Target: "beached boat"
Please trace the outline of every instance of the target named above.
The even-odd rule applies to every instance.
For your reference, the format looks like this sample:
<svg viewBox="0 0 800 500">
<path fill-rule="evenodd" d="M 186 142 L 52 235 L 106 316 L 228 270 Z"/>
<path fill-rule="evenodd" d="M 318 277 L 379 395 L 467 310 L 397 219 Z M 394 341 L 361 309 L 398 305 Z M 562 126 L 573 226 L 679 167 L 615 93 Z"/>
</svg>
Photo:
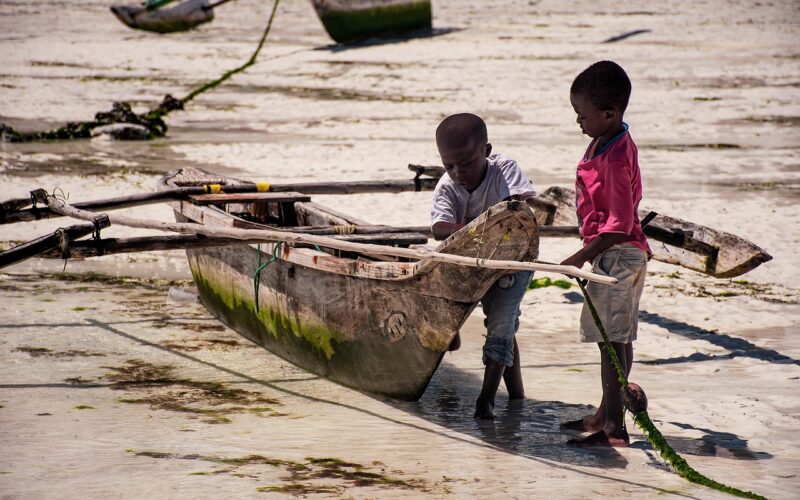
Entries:
<svg viewBox="0 0 800 500">
<path fill-rule="evenodd" d="M 413 401 L 421 396 L 448 346 L 483 294 L 504 271 L 481 268 L 469 268 L 446 263 L 378 259 L 359 254 L 303 245 L 272 244 L 187 249 L 190 269 L 204 305 L 232 329 L 300 367 L 357 390 Z M 172 203 L 178 222 L 194 222 L 210 226 L 249 228 L 335 227 L 346 233 L 354 226 L 368 223 L 317 204 L 301 193 L 266 193 L 203 195 Z M 456 255 L 504 260 L 534 260 L 538 252 L 539 235 L 534 214 L 524 202 L 501 202 L 439 245 L 438 251 Z M 163 177 L 159 185 L 160 190 L 213 183 L 229 186 L 240 181 L 186 168 Z M 338 239 L 400 246 L 425 245 L 429 239 L 421 233 L 355 234 L 339 234 Z"/>
<path fill-rule="evenodd" d="M 169 33 L 189 30 L 201 24 L 212 21 L 214 17 L 213 7 L 208 0 L 188 0 L 171 7 L 160 7 L 171 2 L 153 2 L 151 7 L 136 5 L 114 5 L 109 8 L 119 20 L 130 28 L 160 33 Z"/>
<path fill-rule="evenodd" d="M 327 32 L 337 43 L 346 43 L 373 37 L 397 35 L 417 30 L 432 29 L 432 12 L 430 0 L 312 0 L 313 5 Z"/>
<path fill-rule="evenodd" d="M 770 255 L 758 246 L 738 236 L 677 218 L 657 213 L 643 229 L 649 240 L 654 259 L 704 273 L 719 278 L 729 278 L 741 275 L 772 259 Z M 540 224 L 560 226 L 578 225 L 575 209 L 575 193 L 573 189 L 562 187 L 551 187 L 536 198 L 544 202 L 536 209 L 540 214 Z M 641 221 L 646 219 L 651 212 L 643 208 L 639 213 Z"/>
</svg>

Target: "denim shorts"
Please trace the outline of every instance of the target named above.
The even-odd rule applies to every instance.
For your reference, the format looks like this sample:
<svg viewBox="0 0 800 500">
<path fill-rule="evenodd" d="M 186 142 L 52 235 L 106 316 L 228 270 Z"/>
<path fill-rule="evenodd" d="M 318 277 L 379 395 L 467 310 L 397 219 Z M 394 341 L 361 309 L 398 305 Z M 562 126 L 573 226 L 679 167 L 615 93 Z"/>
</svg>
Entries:
<svg viewBox="0 0 800 500">
<path fill-rule="evenodd" d="M 514 357 L 514 336 L 519 326 L 520 304 L 534 274 L 529 271 L 520 271 L 515 273 L 504 275 L 494 283 L 481 300 L 481 304 L 486 317 L 484 321 L 487 331 L 487 335 L 483 350 L 483 361 L 485 365 L 489 359 L 506 366 L 512 366 Z"/>
<path fill-rule="evenodd" d="M 622 244 L 612 246 L 593 261 L 592 272 L 617 278 L 618 282 L 613 285 L 607 285 L 589 282 L 586 287 L 587 292 L 609 337 L 611 342 L 628 343 L 637 339 L 639 303 L 645 280 L 647 264 L 647 252 L 631 245 Z M 603 342 L 602 336 L 595 323 L 586 302 L 581 313 L 580 326 L 580 336 L 582 342 Z"/>
</svg>

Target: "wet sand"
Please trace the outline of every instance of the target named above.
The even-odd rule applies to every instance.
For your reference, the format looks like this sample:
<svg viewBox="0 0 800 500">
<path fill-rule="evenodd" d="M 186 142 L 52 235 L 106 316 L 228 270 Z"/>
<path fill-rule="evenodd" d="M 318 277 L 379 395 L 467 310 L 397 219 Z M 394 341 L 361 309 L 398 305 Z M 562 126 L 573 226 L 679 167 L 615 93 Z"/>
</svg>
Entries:
<svg viewBox="0 0 800 500">
<path fill-rule="evenodd" d="M 800 13 L 793 3 L 674 2 L 664 6 L 606 3 L 504 2 L 435 2 L 436 36 L 348 48 L 332 47 L 307 1 L 283 2 L 270 38 L 257 65 L 168 118 L 168 137 L 147 143 L 119 143 L 103 140 L 41 144 L 0 144 L 2 199 L 22 196 L 35 187 L 60 188 L 77 201 L 153 189 L 158 176 L 183 164 L 271 182 L 409 177 L 405 163 L 438 164 L 432 131 L 445 114 L 468 110 L 485 116 L 494 148 L 516 158 L 538 188 L 571 183 L 575 162 L 585 146 L 566 95 L 573 75 L 595 60 L 611 58 L 625 66 L 635 87 L 626 119 L 639 146 L 647 208 L 738 234 L 764 247 L 775 259 L 737 280 L 718 280 L 656 262 L 651 267 L 643 300 L 633 379 L 648 391 L 650 414 L 672 445 L 698 470 L 717 480 L 773 498 L 795 498 L 800 491 L 799 384 L 800 267 L 796 255 L 800 215 L 800 60 L 796 44 Z M 357 393 L 300 370 L 228 331 L 191 298 L 186 262 L 180 251 L 70 261 L 61 276 L 63 262 L 31 260 L 0 273 L 0 444 L 0 490 L 4 498 L 197 498 L 279 496 L 378 498 L 558 497 L 607 496 L 723 498 L 721 494 L 688 483 L 669 470 L 635 429 L 631 449 L 574 451 L 563 444 L 571 436 L 558 430 L 558 422 L 592 411 L 600 396 L 596 347 L 577 343 L 580 292 L 551 287 L 528 292 L 519 334 L 528 399 L 510 407 L 501 391 L 498 421 L 480 426 L 470 418 L 481 380 L 482 314 L 477 310 L 465 328 L 463 349 L 446 357 L 420 402 L 404 404 Z M 0 3 L 0 121 L 27 130 L 90 118 L 116 100 L 130 100 L 138 112 L 157 104 L 166 92 L 177 96 L 249 58 L 271 7 L 255 0 L 241 0 L 218 9 L 216 21 L 194 32 L 166 37 L 130 31 L 112 18 L 107 2 L 89 1 L 78 6 L 34 1 Z M 315 198 L 379 224 L 424 224 L 428 221 L 429 193 Z M 61 220 L 3 226 L 1 241 L 29 240 L 56 228 Z M 578 241 L 543 239 L 540 258 L 554 261 L 572 252 Z M 169 221 L 173 214 L 160 205 L 125 212 Z M 144 233 L 111 227 L 103 232 L 112 235 Z M 101 277 L 73 279 L 90 271 Z"/>
</svg>

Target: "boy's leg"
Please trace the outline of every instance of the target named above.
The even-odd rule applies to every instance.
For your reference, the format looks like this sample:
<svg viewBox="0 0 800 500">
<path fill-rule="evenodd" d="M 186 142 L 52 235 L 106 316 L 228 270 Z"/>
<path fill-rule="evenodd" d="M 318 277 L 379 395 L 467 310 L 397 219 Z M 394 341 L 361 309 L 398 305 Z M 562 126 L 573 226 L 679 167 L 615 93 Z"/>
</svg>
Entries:
<svg viewBox="0 0 800 500">
<path fill-rule="evenodd" d="M 611 310 L 619 311 L 619 307 L 625 307 L 629 310 L 630 323 L 628 333 L 632 327 L 634 334 L 627 337 L 635 339 L 639 300 L 642 293 L 646 271 L 646 253 L 632 247 L 617 251 L 612 248 L 593 263 L 592 271 L 610 275 L 627 284 L 619 294 L 615 293 L 619 285 L 610 286 L 588 284 L 587 290 L 601 316 L 604 326 L 610 327 Z M 584 432 L 596 432 L 602 430 L 608 417 L 605 399 L 603 397 L 595 414 L 585 416 L 580 419 L 565 422 L 560 425 L 562 429 L 574 430 Z M 633 360 L 633 349 L 631 341 L 620 344 L 625 346 L 622 353 L 617 354 L 628 378 Z M 584 322 L 595 323 L 585 304 L 581 314 L 581 334 L 584 335 Z M 606 355 L 600 342 L 601 355 Z M 583 341 L 595 341 L 593 337 Z M 624 261 L 622 265 L 618 265 L 620 261 Z M 595 336 L 599 338 L 599 331 Z M 605 393 L 605 382 L 603 388 Z"/>
<path fill-rule="evenodd" d="M 485 420 L 490 420 L 495 418 L 494 410 L 496 393 L 505 370 L 506 366 L 491 359 L 487 359 L 485 365 L 485 369 L 481 392 L 476 402 L 476 409 L 473 418 Z"/>
<path fill-rule="evenodd" d="M 494 403 L 497 390 L 507 368 L 519 365 L 519 354 L 516 345 L 515 333 L 519 325 L 519 305 L 531 279 L 532 273 L 524 271 L 501 277 L 490 289 L 481 301 L 486 317 L 487 336 L 483 351 L 483 361 L 486 366 L 481 393 L 476 401 L 475 419 L 494 419 Z M 510 397 L 516 396 L 525 397 L 520 376 L 515 386 L 515 380 L 511 379 Z"/>
<path fill-rule="evenodd" d="M 523 379 L 522 381 L 519 349 L 516 337 L 514 337 L 514 364 L 510 367 L 506 367 L 503 374 L 503 378 L 508 394 L 510 400 L 523 399 L 525 398 Z"/>
<path fill-rule="evenodd" d="M 582 439 L 573 439 L 568 441 L 569 445 L 581 447 L 592 446 L 611 446 L 620 447 L 629 446 L 629 436 L 626 429 L 624 419 L 624 409 L 621 397 L 621 385 L 611 358 L 602 344 L 598 344 L 601 351 L 601 375 L 603 386 L 603 400 L 601 404 L 604 408 L 605 416 L 601 429 Z M 611 342 L 624 373 L 628 373 L 629 369 L 627 353 L 632 351 L 632 343 Z"/>
</svg>

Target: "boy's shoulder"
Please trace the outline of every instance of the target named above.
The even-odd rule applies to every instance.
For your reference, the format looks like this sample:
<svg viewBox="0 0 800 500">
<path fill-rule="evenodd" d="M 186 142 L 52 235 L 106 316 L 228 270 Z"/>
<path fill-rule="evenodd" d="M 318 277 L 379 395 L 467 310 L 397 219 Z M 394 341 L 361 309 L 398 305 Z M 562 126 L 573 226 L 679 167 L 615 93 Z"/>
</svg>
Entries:
<svg viewBox="0 0 800 500">
<path fill-rule="evenodd" d="M 488 163 L 490 167 L 499 168 L 500 170 L 519 168 L 518 163 L 514 160 L 502 153 L 492 153 L 488 158 Z"/>
<path fill-rule="evenodd" d="M 627 123 L 624 123 L 625 128 L 623 132 L 609 144 L 604 149 L 611 155 L 624 155 L 626 156 L 630 153 L 638 154 L 638 149 L 633 138 L 630 133 L 629 127 Z"/>
</svg>

